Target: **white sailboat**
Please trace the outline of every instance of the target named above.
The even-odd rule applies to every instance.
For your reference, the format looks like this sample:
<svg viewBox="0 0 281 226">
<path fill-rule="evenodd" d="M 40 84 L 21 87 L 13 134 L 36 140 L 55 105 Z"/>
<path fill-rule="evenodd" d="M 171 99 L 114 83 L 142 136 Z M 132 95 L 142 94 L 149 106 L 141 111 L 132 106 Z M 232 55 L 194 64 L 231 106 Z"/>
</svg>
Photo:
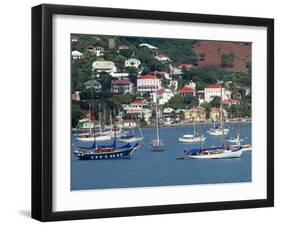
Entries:
<svg viewBox="0 0 281 226">
<path fill-rule="evenodd" d="M 163 142 L 161 141 L 159 133 L 159 121 L 158 117 L 159 117 L 158 113 L 157 94 L 156 97 L 156 139 L 154 139 L 150 145 L 149 144 L 151 151 L 164 151 L 164 146 L 165 146 Z"/>
<path fill-rule="evenodd" d="M 200 136 L 197 136 L 196 133 L 195 119 L 193 123 L 194 130 L 193 134 L 185 134 L 181 137 L 179 139 L 180 142 L 185 143 L 193 143 L 200 142 L 200 139 L 204 140 L 203 141 L 207 138 L 204 136 L 203 135 L 201 139 Z"/>
<path fill-rule="evenodd" d="M 143 135 L 142 131 L 140 127 L 137 119 L 133 121 L 137 122 L 136 123 L 140 134 L 140 136 L 135 136 L 135 133 L 134 128 L 131 128 L 132 132 L 132 134 L 126 134 L 122 136 L 120 136 L 119 141 L 122 142 L 132 143 L 136 142 L 143 141 L 144 138 Z"/>
<path fill-rule="evenodd" d="M 224 145 L 224 133 L 223 112 L 222 97 L 221 99 L 221 104 L 220 108 L 221 116 L 221 129 L 222 133 L 221 138 L 221 146 L 217 147 L 203 148 L 203 143 L 201 139 L 200 144 L 200 148 L 195 148 L 188 151 L 187 150 L 187 155 L 189 158 L 196 159 L 218 159 L 233 158 L 237 158 L 241 157 L 242 153 L 243 153 L 242 148 L 240 145 L 233 146 L 233 147 Z M 200 136 L 202 136 L 202 129 L 201 132 Z"/>
<path fill-rule="evenodd" d="M 222 130 L 222 125 L 219 126 L 221 127 L 216 126 L 215 119 L 214 121 L 214 127 L 212 128 L 208 131 L 207 131 L 209 135 L 216 136 L 222 136 L 222 134 L 227 135 L 229 133 L 229 129 L 227 128 L 223 128 Z"/>
<path fill-rule="evenodd" d="M 230 148 L 231 148 L 239 147 L 240 146 L 242 150 L 242 152 L 250 151 L 252 150 L 252 146 L 249 144 L 242 144 L 240 143 L 244 140 L 242 138 L 241 140 L 240 133 L 240 125 L 238 121 L 238 119 L 236 120 L 237 130 L 237 137 L 233 139 L 227 140 L 229 143 L 235 143 L 230 145 L 229 144 Z M 239 117 L 240 116 L 240 112 L 238 112 Z"/>
<path fill-rule="evenodd" d="M 99 141 L 104 141 L 111 140 L 111 138 L 110 136 L 103 133 L 102 131 L 101 116 L 99 116 L 100 120 L 100 132 L 98 133 L 97 134 L 94 127 L 94 133 L 92 133 L 91 125 L 89 128 L 89 132 L 88 134 L 84 134 L 80 135 L 76 138 L 78 141 L 86 142 Z M 91 104 L 89 104 L 90 112 L 90 121 L 91 119 Z M 94 126 L 95 128 L 95 125 Z"/>
</svg>

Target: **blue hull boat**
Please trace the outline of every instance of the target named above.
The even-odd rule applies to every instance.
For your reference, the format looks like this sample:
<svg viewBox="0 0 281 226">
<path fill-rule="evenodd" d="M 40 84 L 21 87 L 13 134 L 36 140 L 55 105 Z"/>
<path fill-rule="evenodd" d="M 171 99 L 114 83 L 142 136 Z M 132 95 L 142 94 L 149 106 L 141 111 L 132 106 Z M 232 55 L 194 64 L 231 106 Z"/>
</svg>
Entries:
<svg viewBox="0 0 281 226">
<path fill-rule="evenodd" d="M 134 151 L 136 151 L 139 146 L 140 145 L 136 144 L 133 146 L 132 146 L 129 144 L 127 144 L 127 145 L 115 148 L 116 147 L 105 146 L 107 147 L 99 147 L 95 149 L 89 150 L 81 150 L 74 152 L 74 153 L 78 159 L 83 160 L 103 160 L 114 159 L 125 158 L 129 158 L 133 155 Z"/>
</svg>

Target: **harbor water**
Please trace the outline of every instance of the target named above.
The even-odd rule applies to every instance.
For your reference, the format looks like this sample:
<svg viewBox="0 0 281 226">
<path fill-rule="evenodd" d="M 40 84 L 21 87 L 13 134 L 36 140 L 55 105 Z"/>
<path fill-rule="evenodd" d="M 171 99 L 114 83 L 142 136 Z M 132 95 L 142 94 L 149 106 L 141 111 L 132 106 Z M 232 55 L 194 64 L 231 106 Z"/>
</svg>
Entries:
<svg viewBox="0 0 281 226">
<path fill-rule="evenodd" d="M 149 148 L 149 144 L 156 135 L 155 128 L 146 128 L 142 129 L 144 137 L 143 143 L 130 159 L 94 160 L 78 160 L 72 153 L 74 149 L 71 150 L 71 190 L 96 189 L 123 188 L 142 187 L 161 186 L 184 185 L 203 184 L 226 183 L 251 182 L 251 166 L 252 152 L 244 152 L 240 158 L 224 159 L 191 159 L 177 160 L 177 157 L 181 155 L 186 147 L 199 147 L 199 143 L 193 144 L 182 144 L 177 139 L 184 134 L 193 134 L 193 126 L 178 126 L 176 127 L 161 127 L 160 136 L 165 145 L 165 150 L 162 152 L 152 152 Z M 204 125 L 203 127 L 206 138 L 203 147 L 209 147 L 221 145 L 221 137 L 208 135 L 207 130 L 211 128 L 211 125 Z M 244 124 L 240 126 L 242 142 L 242 144 L 251 144 L 251 124 Z M 225 137 L 226 139 L 236 137 L 236 126 L 231 124 L 229 134 Z M 73 140 L 74 146 L 79 144 L 86 146 L 91 143 L 78 143 L 73 135 Z"/>
</svg>

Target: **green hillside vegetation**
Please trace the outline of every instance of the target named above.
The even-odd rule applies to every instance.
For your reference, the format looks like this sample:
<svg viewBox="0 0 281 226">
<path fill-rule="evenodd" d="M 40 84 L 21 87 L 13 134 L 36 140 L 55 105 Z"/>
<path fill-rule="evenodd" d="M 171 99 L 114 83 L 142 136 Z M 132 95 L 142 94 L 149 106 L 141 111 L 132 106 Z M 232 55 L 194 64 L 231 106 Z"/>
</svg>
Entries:
<svg viewBox="0 0 281 226">
<path fill-rule="evenodd" d="M 102 93 L 93 93 L 85 88 L 84 83 L 91 79 L 96 75 L 92 71 L 92 63 L 97 60 L 108 60 L 114 62 L 119 72 L 125 72 L 129 73 L 129 79 L 134 85 L 134 90 L 133 94 L 119 95 L 115 94 L 115 108 L 122 109 L 122 104 L 127 104 L 140 97 L 136 91 L 137 78 L 139 73 L 137 69 L 132 67 L 126 68 L 124 66 L 125 60 L 132 57 L 139 59 L 141 61 L 142 75 L 147 74 L 154 70 L 165 71 L 169 72 L 169 64 L 176 66 L 182 63 L 197 65 L 197 58 L 192 48 L 196 40 L 183 40 L 128 37 L 114 37 L 115 41 L 115 48 L 109 48 L 108 43 L 110 36 L 105 36 L 81 35 L 78 42 L 72 42 L 71 49 L 83 52 L 84 58 L 77 60 L 72 60 L 72 92 L 79 91 L 82 101 L 74 103 L 72 110 L 74 111 L 72 124 L 75 125 L 78 119 L 82 117 L 82 110 L 87 110 L 89 103 L 95 100 L 94 106 L 100 105 L 105 109 L 112 109 L 112 103 L 111 83 L 113 79 L 112 76 L 105 72 L 99 73 L 100 77 L 94 78 L 102 84 Z M 251 87 L 251 62 L 247 63 L 249 73 L 228 72 L 221 69 L 204 69 L 195 67 L 190 70 L 184 70 L 182 76 L 173 76 L 173 80 L 177 80 L 180 88 L 187 84 L 191 80 L 196 83 L 196 90 L 204 90 L 205 87 L 211 84 L 216 84 L 219 80 L 223 85 L 228 83 L 228 87 L 233 93 L 239 91 L 242 95 L 241 104 L 240 108 L 241 116 L 251 116 L 251 96 L 246 96 L 244 91 L 245 87 Z M 176 95 L 163 107 L 171 107 L 175 109 L 188 108 L 198 105 L 198 99 L 195 97 L 184 97 Z M 142 43 L 148 43 L 157 47 L 160 53 L 166 54 L 173 62 L 167 63 L 159 62 L 148 48 L 138 46 Z M 104 56 L 98 57 L 87 51 L 87 46 L 92 44 L 101 46 L 105 49 Z M 232 117 L 236 116 L 237 109 L 230 107 L 229 112 Z M 162 86 L 167 87 L 170 81 L 162 77 Z M 130 49 L 118 50 L 120 44 L 128 45 Z M 208 109 L 216 105 L 212 102 L 203 106 Z M 231 61 L 231 57 L 225 58 L 226 64 Z M 150 100 L 150 96 L 145 96 L 146 100 Z"/>
</svg>

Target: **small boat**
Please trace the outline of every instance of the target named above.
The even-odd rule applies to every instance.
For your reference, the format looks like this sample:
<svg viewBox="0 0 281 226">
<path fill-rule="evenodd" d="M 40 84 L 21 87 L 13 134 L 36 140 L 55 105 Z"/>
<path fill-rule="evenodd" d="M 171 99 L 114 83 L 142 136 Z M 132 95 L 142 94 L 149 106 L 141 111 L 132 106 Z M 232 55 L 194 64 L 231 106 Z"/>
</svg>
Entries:
<svg viewBox="0 0 281 226">
<path fill-rule="evenodd" d="M 77 151 L 73 152 L 79 160 L 102 160 L 115 159 L 126 158 L 130 158 L 133 154 L 138 148 L 139 147 L 138 143 L 133 146 L 129 144 L 119 147 L 113 146 L 115 145 L 109 146 L 99 146 L 94 149 L 87 150 L 81 149 Z"/>
<path fill-rule="evenodd" d="M 241 146 L 237 146 L 239 147 L 235 147 L 231 148 L 232 147 L 226 148 L 222 147 L 220 148 L 216 148 L 210 149 L 212 148 L 200 149 L 202 148 L 193 149 L 192 148 L 190 152 L 187 152 L 187 156 L 190 158 L 195 159 L 216 159 L 235 158 L 240 158 L 243 152 Z"/>
<path fill-rule="evenodd" d="M 227 135 L 229 133 L 229 129 L 225 128 L 224 127 L 223 131 L 221 127 L 214 127 L 216 128 L 211 128 L 208 132 L 209 135 L 216 136 L 220 136 L 224 134 L 225 135 Z"/>
<path fill-rule="evenodd" d="M 201 137 L 196 135 L 196 131 L 195 120 L 192 122 L 194 122 L 193 124 L 194 130 L 193 134 L 186 134 L 179 138 L 179 141 L 183 143 L 193 143 L 200 142 L 201 138 L 203 142 L 206 138 L 207 137 L 203 136 Z"/>
<path fill-rule="evenodd" d="M 179 141 L 183 143 L 193 143 L 200 142 L 200 136 L 195 136 L 190 134 L 187 134 L 183 135 L 183 136 L 179 138 Z M 202 137 L 203 142 L 206 138 L 205 136 L 202 136 Z"/>
<path fill-rule="evenodd" d="M 227 140 L 227 142 L 232 143 L 238 143 L 239 142 L 239 138 L 237 137 L 233 138 L 231 138 Z M 244 141 L 244 139 L 240 139 L 240 142 Z"/>
<path fill-rule="evenodd" d="M 156 139 L 152 141 L 153 142 L 149 144 L 151 151 L 164 151 L 165 145 L 160 139 Z"/>
</svg>

